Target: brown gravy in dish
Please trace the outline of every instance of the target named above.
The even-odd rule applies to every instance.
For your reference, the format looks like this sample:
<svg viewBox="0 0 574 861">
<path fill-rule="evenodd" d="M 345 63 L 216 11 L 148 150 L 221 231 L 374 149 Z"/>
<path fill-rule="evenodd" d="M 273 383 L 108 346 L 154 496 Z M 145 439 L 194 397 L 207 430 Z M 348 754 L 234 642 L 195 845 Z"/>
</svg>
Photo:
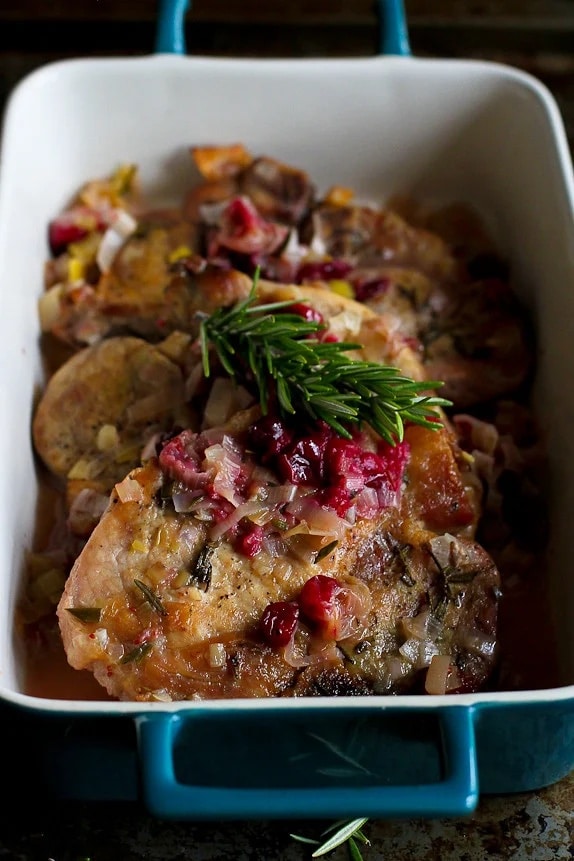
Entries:
<svg viewBox="0 0 574 861">
<path fill-rule="evenodd" d="M 445 395 L 453 401 L 452 422 L 460 445 L 484 489 L 484 508 L 476 539 L 493 557 L 501 576 L 497 639 L 499 659 L 488 689 L 511 691 L 548 688 L 561 685 L 545 576 L 544 492 L 539 480 L 544 471 L 543 447 L 527 404 L 530 374 L 529 325 L 511 290 L 507 269 L 478 218 L 466 207 L 453 206 L 431 213 L 407 200 L 398 200 L 382 211 L 356 203 L 348 189 L 335 188 L 319 201 L 307 175 L 267 158 L 254 159 L 240 146 L 196 149 L 193 156 L 205 182 L 188 194 L 179 210 L 146 214 L 121 185 L 130 179 L 122 171 L 109 182 L 88 183 L 66 213 L 51 224 L 52 257 L 46 268 L 47 298 L 42 299 L 43 353 L 48 378 L 87 344 L 128 329 L 135 313 L 134 333 L 155 342 L 180 328 L 191 283 L 212 264 L 223 269 L 199 291 L 208 311 L 241 297 L 245 274 L 251 276 L 255 258 L 266 280 L 320 286 L 366 305 L 385 319 L 395 318 L 398 344 L 411 349 L 426 371 L 426 379 L 445 380 Z M 89 672 L 71 669 L 66 658 L 54 609 L 65 578 L 89 531 L 69 530 L 69 505 L 85 484 L 105 498 L 108 490 L 77 464 L 60 467 L 56 450 L 49 465 L 60 470 L 60 479 L 42 478 L 37 532 L 20 619 L 27 648 L 27 694 L 56 699 L 106 700 L 110 697 Z M 110 231 L 106 213 L 109 206 L 129 214 L 124 245 L 106 272 L 95 241 Z M 157 303 L 165 288 L 176 302 L 158 310 Z M 75 486 L 68 485 L 66 503 L 60 486 L 74 472 Z M 112 427 L 100 441 L 103 452 L 117 429 Z M 181 415 L 171 423 L 181 427 Z"/>
</svg>

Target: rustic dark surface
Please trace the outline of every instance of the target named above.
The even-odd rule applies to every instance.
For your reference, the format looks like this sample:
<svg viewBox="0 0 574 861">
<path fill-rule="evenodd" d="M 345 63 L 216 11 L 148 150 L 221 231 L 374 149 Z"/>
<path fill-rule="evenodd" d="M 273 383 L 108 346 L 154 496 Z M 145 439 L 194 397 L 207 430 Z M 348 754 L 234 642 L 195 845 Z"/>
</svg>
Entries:
<svg viewBox="0 0 574 861">
<path fill-rule="evenodd" d="M 4 807 L 0 829 L 0 859 L 11 861 L 140 861 L 147 858 L 157 861 L 303 861 L 310 858 L 312 849 L 291 839 L 290 832 L 317 836 L 326 823 L 286 821 L 196 824 L 192 823 L 168 823 L 155 820 L 133 804 L 69 804 L 62 806 L 46 803 L 37 808 L 25 805 L 16 810 Z M 364 861 L 481 861 L 568 861 L 574 857 L 574 777 L 541 792 L 504 798 L 485 799 L 471 818 L 446 821 L 372 821 L 364 827 L 372 845 L 363 850 Z M 342 861 L 348 857 L 346 849 L 340 848 L 328 856 L 333 861 Z"/>
<path fill-rule="evenodd" d="M 0 858 L 9 861 L 137 861 L 141 859 L 215 861 L 297 860 L 310 858 L 311 849 L 290 839 L 290 831 L 317 836 L 325 822 L 167 823 L 154 819 L 135 803 L 77 803 L 11 796 L 4 799 L 0 819 Z M 571 146 L 574 142 L 574 0 L 407 0 L 412 48 L 418 55 L 487 58 L 515 65 L 536 75 L 550 87 L 562 111 Z M 529 794 L 483 799 L 471 818 L 435 821 L 370 822 L 365 828 L 373 845 L 363 851 L 366 859 L 436 861 L 571 861 L 574 857 L 574 773 L 553 786 Z M 371 0 L 218 0 L 196 0 L 187 20 L 188 48 L 197 53 L 266 56 L 334 56 L 370 54 L 376 52 L 377 28 Z M 40 64 L 71 56 L 147 54 L 153 50 L 156 2 L 147 0 L 0 0 L 0 104 L 17 81 Z M 342 848 L 329 857 L 340 860 L 348 856 Z M 5 771 L 4 788 L 10 788 L 10 776 Z M 33 766 L 25 777 L 34 783 Z"/>
</svg>

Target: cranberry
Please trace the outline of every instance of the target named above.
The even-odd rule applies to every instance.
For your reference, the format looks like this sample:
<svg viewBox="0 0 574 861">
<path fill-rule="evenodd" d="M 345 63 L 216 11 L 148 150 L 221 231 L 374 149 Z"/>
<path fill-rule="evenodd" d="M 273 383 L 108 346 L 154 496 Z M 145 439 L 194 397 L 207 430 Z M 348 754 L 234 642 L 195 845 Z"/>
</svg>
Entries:
<svg viewBox="0 0 574 861">
<path fill-rule="evenodd" d="M 321 504 L 326 507 L 330 508 L 335 511 L 338 516 L 343 518 L 351 506 L 352 500 L 352 496 L 349 490 L 342 483 L 325 488 L 321 491 Z"/>
<path fill-rule="evenodd" d="M 281 247 L 287 239 L 289 232 L 289 227 L 264 220 L 250 199 L 246 197 L 236 197 L 231 200 L 225 208 L 222 214 L 219 228 L 213 231 L 208 243 L 208 251 L 210 256 L 218 251 L 220 246 L 233 252 L 248 256 L 255 255 L 269 254 Z"/>
<path fill-rule="evenodd" d="M 175 479 L 179 480 L 187 486 L 197 486 L 200 473 L 199 453 L 196 449 L 197 437 L 191 430 L 185 430 L 167 442 L 160 453 L 159 462 L 161 469 Z"/>
<path fill-rule="evenodd" d="M 368 473 L 372 471 L 373 464 L 369 462 L 369 452 L 367 452 L 354 442 L 340 438 L 332 441 L 327 452 L 327 464 L 329 475 L 334 478 L 341 477 L 349 485 L 350 489 L 359 490 L 363 487 Z"/>
<path fill-rule="evenodd" d="M 284 311 L 302 317 L 307 322 L 322 324 L 324 321 L 323 315 L 313 307 L 304 303 L 294 303 L 285 307 Z"/>
<path fill-rule="evenodd" d="M 358 280 L 353 284 L 356 300 L 360 302 L 364 302 L 383 295 L 389 290 L 391 283 L 389 279 L 384 277 L 365 280 Z"/>
<path fill-rule="evenodd" d="M 280 454 L 277 459 L 276 466 L 281 478 L 287 482 L 297 485 L 313 484 L 315 476 L 312 466 L 308 460 L 298 452 L 292 452 L 288 454 Z"/>
<path fill-rule="evenodd" d="M 410 447 L 408 442 L 404 440 L 393 445 L 383 442 L 379 444 L 378 451 L 379 457 L 384 461 L 385 467 L 385 477 L 392 490 L 397 492 L 400 488 L 405 467 L 410 454 Z"/>
<path fill-rule="evenodd" d="M 248 530 L 241 533 L 237 536 L 234 544 L 236 551 L 249 558 L 254 558 L 261 549 L 264 532 L 261 526 L 256 525 L 252 525 Z"/>
<path fill-rule="evenodd" d="M 230 502 L 217 494 L 211 485 L 207 489 L 211 502 L 209 510 L 212 518 L 217 523 L 224 521 L 234 512 L 234 506 Z M 239 527 L 235 526 L 227 530 L 227 536 L 232 537 L 237 531 Z"/>
<path fill-rule="evenodd" d="M 232 233 L 239 237 L 252 229 L 259 226 L 262 220 L 257 211 L 248 198 L 237 197 L 230 201 L 225 210 L 224 217 L 231 234 Z"/>
<path fill-rule="evenodd" d="M 302 438 L 277 458 L 277 467 L 280 474 L 283 479 L 297 485 L 317 483 L 321 476 L 322 468 L 322 453 L 320 447 L 310 438 Z"/>
<path fill-rule="evenodd" d="M 352 270 L 352 265 L 341 259 L 319 261 L 303 263 L 299 268 L 297 275 L 297 283 L 303 283 L 306 281 L 312 281 L 321 280 L 326 281 L 343 278 Z"/>
<path fill-rule="evenodd" d="M 325 470 L 325 453 L 329 442 L 334 433 L 325 425 L 321 425 L 319 429 L 300 439 L 284 451 L 277 459 L 276 463 L 278 472 L 283 479 L 297 485 L 304 484 L 312 484 L 318 486 L 323 482 Z"/>
<path fill-rule="evenodd" d="M 267 415 L 258 420 L 249 428 L 248 435 L 249 445 L 261 454 L 263 463 L 281 452 L 289 446 L 293 439 L 293 432 L 287 427 L 283 421 L 275 416 Z"/>
<path fill-rule="evenodd" d="M 342 608 L 339 598 L 343 590 L 337 580 L 325 575 L 317 575 L 310 578 L 303 587 L 299 596 L 299 605 L 304 616 L 318 627 L 323 636 L 335 639 L 338 632 Z"/>
<path fill-rule="evenodd" d="M 299 616 L 299 608 L 295 602 L 290 602 L 281 601 L 271 603 L 265 608 L 261 621 L 261 630 L 264 637 L 271 646 L 276 647 L 284 646 L 288 644 L 296 629 Z"/>
<path fill-rule="evenodd" d="M 104 229 L 106 225 L 97 212 L 86 207 L 79 206 L 64 212 L 50 222 L 48 230 L 48 239 L 52 254 L 56 256 L 64 252 L 71 243 L 80 241 L 93 231 Z"/>
</svg>

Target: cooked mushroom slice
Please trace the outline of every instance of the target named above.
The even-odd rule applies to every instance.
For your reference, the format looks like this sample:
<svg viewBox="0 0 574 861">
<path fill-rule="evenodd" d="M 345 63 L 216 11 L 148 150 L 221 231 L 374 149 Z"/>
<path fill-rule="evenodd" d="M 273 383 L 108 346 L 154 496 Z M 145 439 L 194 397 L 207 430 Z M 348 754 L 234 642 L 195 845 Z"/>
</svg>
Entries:
<svg viewBox="0 0 574 861">
<path fill-rule="evenodd" d="M 314 198 L 314 188 L 308 175 L 301 170 L 266 156 L 254 158 L 240 144 L 227 147 L 196 147 L 192 149 L 193 160 L 206 181 L 194 187 L 187 196 L 184 208 L 187 217 L 199 221 L 205 220 L 208 214 L 232 199 L 241 195 L 247 196 L 255 206 L 260 216 L 272 222 L 295 226 L 305 218 Z"/>
</svg>

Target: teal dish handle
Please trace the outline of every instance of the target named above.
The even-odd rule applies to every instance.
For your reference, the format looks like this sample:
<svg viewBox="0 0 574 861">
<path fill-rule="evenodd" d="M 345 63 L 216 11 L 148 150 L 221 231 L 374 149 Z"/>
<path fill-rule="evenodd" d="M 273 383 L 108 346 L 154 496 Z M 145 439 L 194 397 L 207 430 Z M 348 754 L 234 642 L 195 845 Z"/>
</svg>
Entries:
<svg viewBox="0 0 574 861">
<path fill-rule="evenodd" d="M 410 56 L 410 50 L 405 12 L 403 0 L 377 0 L 377 9 L 379 25 L 379 53 L 389 55 Z M 190 4 L 190 0 L 160 0 L 155 49 L 156 53 L 186 54 L 185 34 L 185 17 Z"/>
<path fill-rule="evenodd" d="M 403 0 L 377 0 L 379 27 L 379 53 L 385 55 L 411 56 L 405 10 Z"/>
<path fill-rule="evenodd" d="M 318 770 L 312 768 L 299 738 L 293 745 L 294 755 L 281 757 L 282 736 L 290 732 L 290 723 L 306 721 L 310 742 L 316 739 L 315 729 L 322 719 L 330 728 L 341 722 L 343 737 L 348 737 L 348 728 L 338 710 L 306 710 L 302 703 L 301 710 L 279 710 L 270 717 L 270 742 L 264 740 L 257 751 L 248 739 L 249 729 L 260 716 L 251 711 L 243 714 L 244 725 L 237 728 L 237 755 L 228 749 L 225 736 L 241 719 L 241 713 L 234 710 L 204 712 L 198 711 L 147 713 L 136 718 L 141 786 L 144 802 L 150 812 L 159 818 L 182 820 L 289 818 L 420 817 L 428 818 L 467 815 L 475 809 L 479 798 L 473 708 L 461 706 L 443 708 L 431 714 L 437 724 L 436 743 L 440 770 L 431 782 L 418 782 L 410 762 L 410 783 L 400 782 L 395 774 L 379 775 L 360 765 L 359 778 L 349 779 L 344 769 L 323 771 L 328 775 L 320 785 L 313 785 Z M 277 781 L 289 759 L 303 761 L 299 786 L 289 779 L 281 786 Z M 186 769 L 186 783 L 178 777 L 179 766 L 178 757 L 184 759 L 190 753 L 204 762 L 198 766 Z M 365 760 L 369 765 L 376 756 L 376 749 L 386 748 L 392 753 L 392 741 L 375 733 L 376 744 Z M 360 721 L 369 720 L 371 732 L 389 712 L 374 708 L 366 719 L 362 708 Z M 271 776 L 267 786 L 254 775 L 263 760 Z M 409 709 L 393 710 L 393 720 L 400 725 L 408 722 Z M 412 749 L 408 743 L 398 761 L 407 763 Z M 241 785 L 234 785 L 233 768 L 246 779 Z M 206 741 L 200 726 L 202 719 L 212 737 Z M 261 733 L 255 728 L 251 738 L 258 739 Z"/>
<path fill-rule="evenodd" d="M 190 4 L 190 0 L 159 0 L 159 11 L 156 35 L 155 52 L 177 54 L 181 55 L 186 53 L 185 30 L 185 17 Z"/>
</svg>

